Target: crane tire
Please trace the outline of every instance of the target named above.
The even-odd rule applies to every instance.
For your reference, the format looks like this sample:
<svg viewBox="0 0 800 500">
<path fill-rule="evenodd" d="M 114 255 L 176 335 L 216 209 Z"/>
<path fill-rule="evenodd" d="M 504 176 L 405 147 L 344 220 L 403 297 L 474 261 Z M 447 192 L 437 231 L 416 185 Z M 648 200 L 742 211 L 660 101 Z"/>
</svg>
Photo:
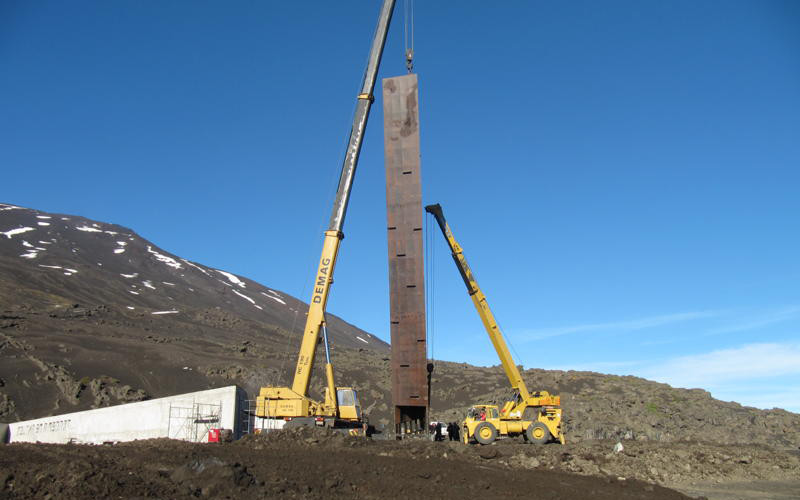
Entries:
<svg viewBox="0 0 800 500">
<path fill-rule="evenodd" d="M 541 422 L 533 422 L 525 431 L 525 437 L 528 442 L 539 445 L 547 443 L 551 438 L 551 433 L 545 424 Z"/>
<path fill-rule="evenodd" d="M 497 436 L 497 430 L 493 424 L 489 422 L 484 421 L 479 423 L 476 427 L 474 432 L 474 436 L 477 442 L 482 445 L 487 445 L 491 444 L 496 440 Z"/>
</svg>

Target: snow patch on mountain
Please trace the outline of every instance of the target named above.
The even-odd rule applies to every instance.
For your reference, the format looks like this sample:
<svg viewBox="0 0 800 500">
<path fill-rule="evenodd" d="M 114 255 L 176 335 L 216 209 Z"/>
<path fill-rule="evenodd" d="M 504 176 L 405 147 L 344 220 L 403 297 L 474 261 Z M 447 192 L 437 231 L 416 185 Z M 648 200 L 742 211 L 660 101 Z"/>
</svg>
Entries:
<svg viewBox="0 0 800 500">
<path fill-rule="evenodd" d="M 231 282 L 232 283 L 243 288 L 246 288 L 246 284 L 233 274 L 223 271 L 219 270 L 215 270 L 219 273 L 222 274 L 228 278 Z"/>
<path fill-rule="evenodd" d="M 251 298 L 241 293 L 234 289 L 234 293 L 241 297 L 250 302 L 254 305 L 256 305 L 255 301 Z"/>
<path fill-rule="evenodd" d="M 0 232 L 0 234 L 4 234 L 9 239 L 13 236 L 19 234 L 25 233 L 26 232 L 35 230 L 35 228 L 29 227 L 22 227 L 13 229 L 4 232 Z"/>
<path fill-rule="evenodd" d="M 204 274 L 208 276 L 212 276 L 205 269 L 185 259 L 180 259 L 188 265 L 195 268 L 199 270 Z"/>
<path fill-rule="evenodd" d="M 261 294 L 284 305 L 286 305 L 286 302 L 280 298 L 263 292 L 261 292 Z"/>
<path fill-rule="evenodd" d="M 181 264 L 174 259 L 165 255 L 159 253 L 153 250 L 152 251 L 152 246 L 148 245 L 146 250 L 150 253 L 154 255 L 157 260 L 163 262 L 167 265 L 176 269 L 180 269 L 182 268 Z"/>
</svg>

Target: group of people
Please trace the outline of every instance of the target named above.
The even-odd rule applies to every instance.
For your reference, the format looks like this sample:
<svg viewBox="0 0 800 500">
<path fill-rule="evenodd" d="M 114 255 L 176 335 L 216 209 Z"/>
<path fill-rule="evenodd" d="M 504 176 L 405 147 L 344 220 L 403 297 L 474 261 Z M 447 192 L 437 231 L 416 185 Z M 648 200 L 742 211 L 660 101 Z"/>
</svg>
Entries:
<svg viewBox="0 0 800 500">
<path fill-rule="evenodd" d="M 459 441 L 460 429 L 460 425 L 456 422 L 450 422 L 447 427 L 448 436 L 450 441 Z"/>
<path fill-rule="evenodd" d="M 445 432 L 449 441 L 459 441 L 460 433 L 460 425 L 456 422 L 452 422 L 445 424 L 442 422 L 431 422 L 431 432 L 435 441 L 443 441 Z"/>
</svg>

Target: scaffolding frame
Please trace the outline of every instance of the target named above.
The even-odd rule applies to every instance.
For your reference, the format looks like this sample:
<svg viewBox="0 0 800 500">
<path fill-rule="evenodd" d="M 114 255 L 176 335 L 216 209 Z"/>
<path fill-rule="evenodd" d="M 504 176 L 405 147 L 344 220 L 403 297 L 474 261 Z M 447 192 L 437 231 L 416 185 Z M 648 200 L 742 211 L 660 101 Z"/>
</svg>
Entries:
<svg viewBox="0 0 800 500">
<path fill-rule="evenodd" d="M 209 431 L 213 428 L 219 428 L 221 422 L 222 408 L 222 403 L 215 404 L 211 403 L 201 403 L 193 402 L 191 406 L 180 406 L 171 403 L 169 408 L 168 437 L 172 439 L 176 439 L 194 442 L 207 442 Z"/>
</svg>

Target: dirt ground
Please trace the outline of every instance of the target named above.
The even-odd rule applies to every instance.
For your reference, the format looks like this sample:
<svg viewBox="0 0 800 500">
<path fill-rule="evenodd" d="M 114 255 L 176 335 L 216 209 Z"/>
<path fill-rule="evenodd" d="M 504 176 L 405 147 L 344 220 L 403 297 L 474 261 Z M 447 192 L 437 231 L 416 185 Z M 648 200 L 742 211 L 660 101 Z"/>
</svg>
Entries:
<svg viewBox="0 0 800 500">
<path fill-rule="evenodd" d="M 249 437 L 232 444 L 205 445 L 165 440 L 154 440 L 103 446 L 13 444 L 0 447 L 0 498 L 18 499 L 169 498 L 234 498 L 249 499 L 272 498 L 465 498 L 486 493 L 502 497 L 520 496 L 538 499 L 569 499 L 582 498 L 613 499 L 675 499 L 688 498 L 679 492 L 633 479 L 608 476 L 596 477 L 539 468 L 530 470 L 509 467 L 499 461 L 499 447 L 474 451 L 459 443 L 457 448 L 446 443 L 375 441 L 317 432 L 299 431 Z"/>
<path fill-rule="evenodd" d="M 464 445 L 458 442 L 402 441 L 352 438 L 318 429 L 302 429 L 252 436 L 227 444 L 196 444 L 162 439 L 99 446 L 73 445 L 15 444 L 0 446 L 0 499 L 178 498 L 393 498 L 416 497 L 463 499 L 484 492 L 500 497 L 521 496 L 536 499 L 675 499 L 695 497 L 714 499 L 799 498 L 798 458 L 788 453 L 759 449 L 732 450 L 722 446 L 685 444 L 666 447 L 657 443 L 630 443 L 621 453 L 612 452 L 613 443 L 604 441 L 539 447 L 507 441 L 485 447 Z"/>
<path fill-rule="evenodd" d="M 634 478 L 680 491 L 692 497 L 705 497 L 712 500 L 800 499 L 800 459 L 796 450 L 780 450 L 760 445 L 722 445 L 713 443 L 683 442 L 625 441 L 621 452 L 614 452 L 615 440 L 593 440 L 559 446 L 535 447 L 508 440 L 496 443 L 497 449 L 504 457 L 497 459 L 512 468 L 540 468 L 565 471 L 586 475 Z"/>
</svg>

